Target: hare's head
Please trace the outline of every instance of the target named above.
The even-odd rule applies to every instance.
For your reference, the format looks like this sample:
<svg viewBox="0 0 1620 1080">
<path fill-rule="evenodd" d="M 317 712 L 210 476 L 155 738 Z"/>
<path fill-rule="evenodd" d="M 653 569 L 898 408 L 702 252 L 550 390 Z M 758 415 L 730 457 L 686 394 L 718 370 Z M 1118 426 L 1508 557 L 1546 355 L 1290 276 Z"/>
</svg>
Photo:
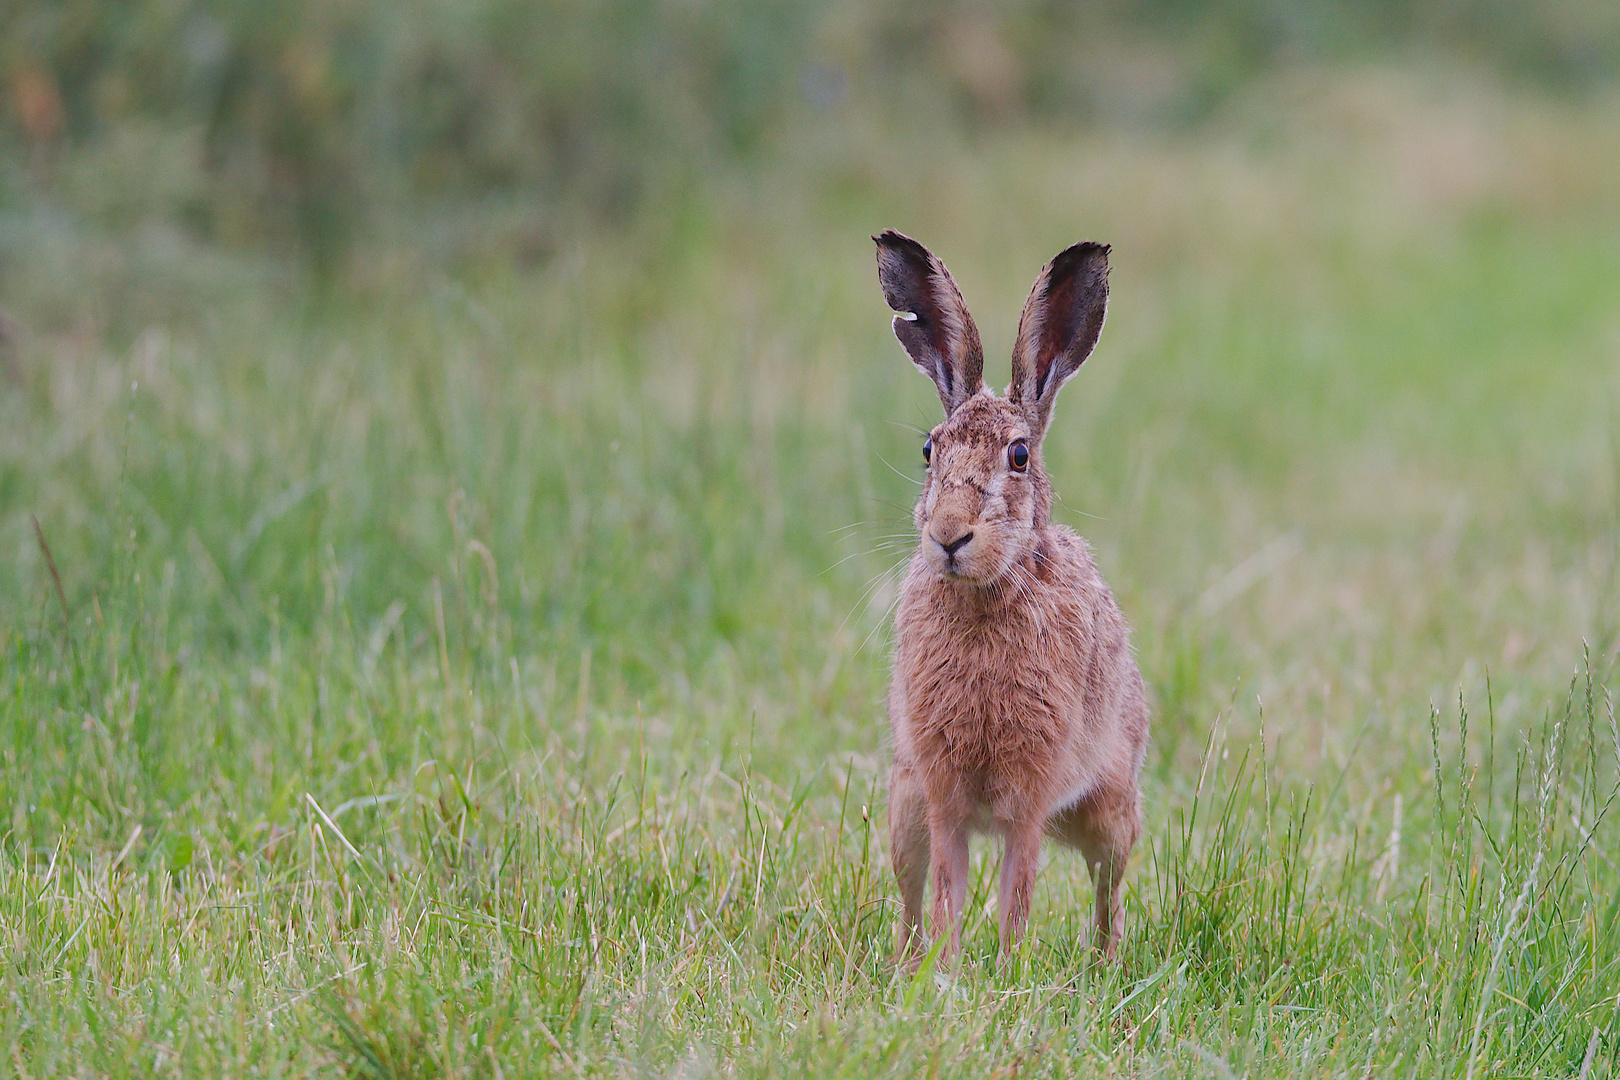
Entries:
<svg viewBox="0 0 1620 1080">
<path fill-rule="evenodd" d="M 1003 399 L 983 384 L 983 355 L 978 332 L 955 283 L 943 264 L 915 240 L 888 230 L 875 239 L 880 281 L 887 304 L 897 312 L 893 330 L 912 360 L 936 384 L 946 419 L 932 430 L 922 448 L 928 471 L 914 515 L 925 557 L 940 577 L 986 586 L 997 582 L 1037 550 L 1039 533 L 1050 517 L 1051 489 L 1042 463 L 1041 446 L 1058 390 L 1078 369 L 1098 341 L 1106 310 L 1109 247 L 1093 243 L 1076 244 L 1056 256 L 1038 276 L 1020 319 L 1012 360 L 1012 380 Z"/>
</svg>

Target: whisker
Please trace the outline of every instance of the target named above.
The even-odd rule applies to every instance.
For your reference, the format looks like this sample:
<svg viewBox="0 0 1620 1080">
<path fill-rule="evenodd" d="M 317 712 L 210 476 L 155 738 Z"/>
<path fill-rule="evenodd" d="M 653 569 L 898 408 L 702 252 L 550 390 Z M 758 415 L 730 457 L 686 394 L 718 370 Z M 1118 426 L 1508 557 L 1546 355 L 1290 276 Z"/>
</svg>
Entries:
<svg viewBox="0 0 1620 1080">
<path fill-rule="evenodd" d="M 873 555 L 912 550 L 917 546 L 915 538 L 908 537 L 883 540 L 864 548 L 849 553 L 839 559 L 820 573 L 824 573 L 852 559 L 865 555 Z"/>
<path fill-rule="evenodd" d="M 858 606 L 902 565 L 907 560 L 901 559 L 870 577 L 861 593 L 857 598 L 856 605 Z"/>
<path fill-rule="evenodd" d="M 842 632 L 858 609 L 862 609 L 869 596 L 873 595 L 879 588 L 899 570 L 908 563 L 910 559 L 901 559 L 886 569 L 873 576 L 839 626 L 838 632 Z"/>
<path fill-rule="evenodd" d="M 888 626 L 892 615 L 900 600 L 900 596 L 897 590 L 895 597 L 889 603 L 879 617 L 875 620 L 871 629 L 857 648 L 854 655 L 858 655 L 870 641 L 873 635 Z M 871 607 L 869 602 L 864 611 L 869 614 Z M 895 578 L 888 578 L 888 583 L 892 584 Z"/>
<path fill-rule="evenodd" d="M 908 539 L 916 539 L 916 533 L 909 531 L 902 533 L 898 533 L 884 534 L 872 537 L 865 537 L 864 539 L 879 541 L 884 541 Z M 847 537 L 839 538 L 839 542 L 858 538 L 845 536 Z"/>
<path fill-rule="evenodd" d="M 858 550 L 847 555 L 824 569 L 817 576 L 823 576 L 852 559 L 865 555 L 878 554 L 877 549 L 870 550 Z"/>
<path fill-rule="evenodd" d="M 915 508 L 915 504 L 902 504 L 872 496 L 862 496 L 859 501 L 872 504 L 878 507 L 892 511 L 903 516 L 904 520 L 910 520 Z"/>
<path fill-rule="evenodd" d="M 1005 579 L 1011 582 L 1015 591 L 1015 600 L 1027 600 L 1031 594 L 1026 579 L 1027 572 L 1022 569 L 1016 562 L 1009 566 Z"/>
<path fill-rule="evenodd" d="M 917 480 L 898 469 L 879 454 L 879 460 L 883 462 L 888 468 L 898 476 L 917 486 L 922 486 L 922 481 Z"/>
<path fill-rule="evenodd" d="M 1033 572 L 1019 563 L 1014 565 L 1020 579 L 1026 597 L 1032 601 L 1041 588 L 1040 583 L 1036 578 Z M 1049 561 L 1037 551 L 1031 553 L 1045 561 Z"/>
<path fill-rule="evenodd" d="M 1050 559 L 1038 552 L 1033 552 L 1036 558 L 1040 562 L 1053 569 L 1057 569 L 1057 564 Z M 1036 579 L 1032 570 L 1027 569 L 1023 571 L 1029 579 L 1032 592 L 1040 587 L 1040 583 Z"/>
<path fill-rule="evenodd" d="M 1039 589 L 1039 584 L 1029 570 L 1019 567 L 1022 585 L 1026 599 L 1033 602 Z"/>
<path fill-rule="evenodd" d="M 1076 509 L 1068 505 L 1060 496 L 1053 492 L 1053 497 L 1055 501 L 1067 511 L 1097 521 L 1107 521 L 1107 518 Z"/>
<path fill-rule="evenodd" d="M 888 625 L 890 617 L 900 601 L 900 596 L 897 594 L 894 600 L 889 604 L 882 617 L 876 623 L 856 651 L 856 655 L 860 654 L 876 633 Z"/>
</svg>

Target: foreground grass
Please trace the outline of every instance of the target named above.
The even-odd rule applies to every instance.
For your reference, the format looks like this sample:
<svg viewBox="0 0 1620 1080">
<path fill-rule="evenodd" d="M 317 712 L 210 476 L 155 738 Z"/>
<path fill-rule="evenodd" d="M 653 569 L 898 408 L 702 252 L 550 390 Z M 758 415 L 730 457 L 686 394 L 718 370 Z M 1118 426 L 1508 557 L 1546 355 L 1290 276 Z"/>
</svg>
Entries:
<svg viewBox="0 0 1620 1080">
<path fill-rule="evenodd" d="M 341 650 L 287 657 L 243 686 L 192 680 L 143 703 L 135 679 L 76 723 L 35 726 L 36 762 L 51 761 L 79 804 L 110 810 L 161 782 L 153 765 L 192 762 L 192 791 L 172 812 L 149 808 L 139 829 L 115 848 L 68 826 L 46 847 L 11 851 L 0 887 L 11 1003 L 4 1025 L 15 1063 L 30 1074 L 346 1070 L 357 1075 L 620 1073 L 711 1070 L 855 1076 L 938 1068 L 970 1075 L 1008 1066 L 1038 1075 L 1088 1075 L 1109 1069 L 1261 1075 L 1431 1073 L 1609 1075 L 1620 963 L 1620 883 L 1606 850 L 1618 735 L 1594 683 L 1577 685 L 1563 710 L 1520 740 L 1475 718 L 1469 758 L 1441 758 L 1432 791 L 1394 795 L 1394 819 L 1335 784 L 1291 780 L 1217 726 L 1198 771 L 1160 792 L 1128 911 L 1134 933 L 1118 966 L 1094 965 L 1086 943 L 1083 870 L 1056 859 L 1043 876 L 1037 937 L 1008 970 L 995 969 L 992 863 L 980 861 L 963 971 L 947 982 L 893 971 L 891 891 L 873 818 L 877 776 L 847 759 L 786 786 L 747 757 L 645 751 L 654 720 L 584 711 L 575 726 L 534 724 L 535 714 L 570 706 L 514 687 L 447 687 L 431 666 L 364 676 Z M 2 714 L 13 735 L 53 692 L 24 672 L 41 664 L 12 651 Z M 240 701 L 276 704 L 269 716 L 316 716 L 305 732 L 246 735 L 216 711 Z M 140 715 L 166 717 L 163 734 L 141 731 Z"/>
<path fill-rule="evenodd" d="M 209 262 L 162 236 L 105 243 L 48 215 L 4 220 L 5 249 L 39 256 L 6 305 L 36 331 L 0 404 L 0 725 L 6 1061 L 21 1074 L 763 1074 L 1612 1075 L 1620 1026 L 1620 875 L 1610 813 L 1620 756 L 1612 710 L 1618 476 L 1611 434 L 1620 222 L 1612 113 L 1435 92 L 1385 73 L 1274 87 L 1203 136 L 942 147 L 947 186 L 878 142 L 781 148 L 776 172 L 691 201 L 629 241 L 595 240 L 523 273 L 480 264 L 449 277 L 429 262 L 380 252 L 339 291 L 314 298 L 272 266 Z M 883 621 L 903 536 L 930 391 L 888 341 L 864 234 L 889 223 L 924 236 L 953 266 L 996 354 L 1035 268 L 1074 235 L 1115 242 L 1115 303 L 1099 357 L 1066 393 L 1049 452 L 1066 519 L 1091 538 L 1129 616 L 1157 702 L 1148 831 L 1127 898 L 1131 940 L 1115 968 L 1089 962 L 1082 869 L 1056 855 L 1041 877 L 1033 943 L 1008 971 L 992 967 L 991 857 L 980 858 L 964 968 L 953 980 L 904 978 L 888 966 L 893 917 L 881 822 Z"/>
</svg>

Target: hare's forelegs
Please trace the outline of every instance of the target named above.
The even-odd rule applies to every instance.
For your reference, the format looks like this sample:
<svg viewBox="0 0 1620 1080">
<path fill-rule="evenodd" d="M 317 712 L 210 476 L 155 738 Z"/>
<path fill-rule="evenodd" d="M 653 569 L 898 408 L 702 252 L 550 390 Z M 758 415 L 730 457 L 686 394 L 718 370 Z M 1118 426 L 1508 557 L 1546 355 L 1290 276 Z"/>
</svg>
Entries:
<svg viewBox="0 0 1620 1080">
<path fill-rule="evenodd" d="M 1001 962 L 1006 963 L 1022 941 L 1028 921 L 1034 885 L 1039 867 L 1040 847 L 1043 836 L 1043 821 L 1036 819 L 1015 823 L 1006 829 L 998 899 L 999 925 L 999 951 Z"/>
<path fill-rule="evenodd" d="M 1060 812 L 1049 823 L 1048 829 L 1065 844 L 1079 850 L 1085 858 L 1095 886 L 1095 921 L 1094 946 L 1105 958 L 1114 959 L 1124 934 L 1122 898 L 1124 876 L 1130 853 L 1137 841 L 1141 827 L 1140 792 L 1133 783 L 1129 787 L 1107 788 Z"/>
<path fill-rule="evenodd" d="M 966 898 L 969 870 L 968 824 L 966 813 L 950 813 L 937 806 L 930 808 L 928 816 L 929 831 L 930 873 L 933 890 L 930 931 L 935 941 L 944 936 L 947 940 L 940 950 L 939 963 L 943 969 L 952 962 L 960 944 L 960 925 Z"/>
<path fill-rule="evenodd" d="M 923 920 L 923 902 L 930 864 L 930 845 L 926 802 L 918 780 L 910 768 L 897 763 L 890 770 L 888 817 L 891 860 L 901 894 L 902 912 L 896 960 L 902 962 L 920 955 L 926 941 Z"/>
</svg>

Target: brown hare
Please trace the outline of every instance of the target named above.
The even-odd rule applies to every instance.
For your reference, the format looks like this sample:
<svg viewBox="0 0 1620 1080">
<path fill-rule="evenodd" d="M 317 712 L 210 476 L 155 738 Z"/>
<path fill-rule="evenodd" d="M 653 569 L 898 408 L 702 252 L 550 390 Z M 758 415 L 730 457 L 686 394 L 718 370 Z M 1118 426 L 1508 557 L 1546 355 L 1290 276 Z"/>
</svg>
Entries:
<svg viewBox="0 0 1620 1080">
<path fill-rule="evenodd" d="M 1130 649 L 1128 627 L 1082 538 L 1049 520 L 1052 495 L 1040 452 L 1057 392 L 1089 356 L 1104 325 L 1109 247 L 1085 242 L 1061 252 L 1041 271 L 1020 317 L 1006 398 L 984 386 L 981 340 L 960 292 L 944 265 L 917 241 L 890 230 L 875 239 L 879 278 L 900 344 L 936 386 L 946 415 L 922 445 L 927 474 L 913 517 L 920 536 L 898 599 L 889 712 L 895 752 L 889 786 L 889 828 L 893 862 L 903 899 L 901 952 L 915 958 L 924 944 L 922 905 L 926 882 L 932 880 L 931 935 L 946 935 L 940 962 L 949 963 L 957 949 L 967 888 L 969 831 L 994 831 L 1005 841 L 998 898 L 1000 954 L 1005 961 L 1024 936 L 1044 833 L 1083 853 L 1095 883 L 1095 948 L 1112 958 L 1123 936 L 1121 896 L 1124 869 L 1140 831 L 1141 801 L 1138 780 L 1149 730 L 1144 686 Z"/>
</svg>

